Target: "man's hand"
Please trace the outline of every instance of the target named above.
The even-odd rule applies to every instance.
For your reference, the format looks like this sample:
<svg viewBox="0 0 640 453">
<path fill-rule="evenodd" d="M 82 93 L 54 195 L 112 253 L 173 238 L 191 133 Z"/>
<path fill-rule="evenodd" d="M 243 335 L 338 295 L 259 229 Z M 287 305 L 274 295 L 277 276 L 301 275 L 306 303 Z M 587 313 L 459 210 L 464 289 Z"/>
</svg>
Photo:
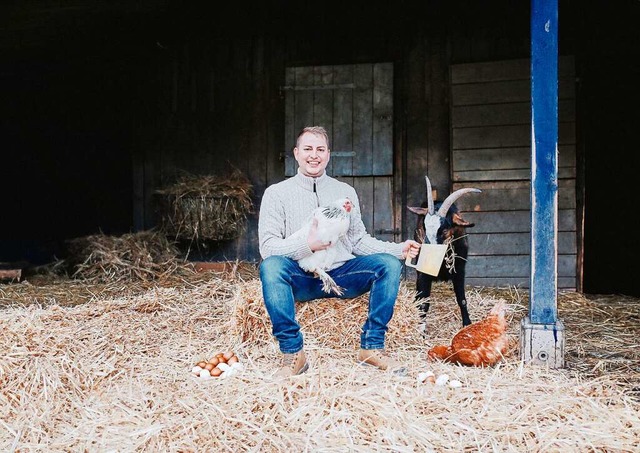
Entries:
<svg viewBox="0 0 640 453">
<path fill-rule="evenodd" d="M 421 246 L 419 243 L 413 240 L 408 240 L 403 243 L 402 255 L 403 253 L 403 259 L 406 259 L 409 255 L 412 259 L 417 256 L 420 250 Z"/>
<path fill-rule="evenodd" d="M 317 231 L 318 225 L 318 220 L 315 218 L 313 218 L 311 226 L 307 240 L 309 247 L 313 252 L 317 251 L 324 250 L 331 246 L 331 242 L 326 242 L 321 241 L 318 237 Z"/>
</svg>

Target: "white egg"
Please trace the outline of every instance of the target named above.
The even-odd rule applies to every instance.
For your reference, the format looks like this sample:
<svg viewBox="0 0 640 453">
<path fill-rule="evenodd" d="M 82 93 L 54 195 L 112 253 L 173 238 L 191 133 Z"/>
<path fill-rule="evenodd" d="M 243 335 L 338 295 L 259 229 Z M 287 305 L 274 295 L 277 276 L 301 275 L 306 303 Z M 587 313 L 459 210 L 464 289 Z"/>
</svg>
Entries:
<svg viewBox="0 0 640 453">
<path fill-rule="evenodd" d="M 207 378 L 211 377 L 210 372 L 208 370 L 204 369 L 203 368 L 200 372 L 199 376 L 202 378 Z"/>
<path fill-rule="evenodd" d="M 446 374 L 442 374 L 444 375 L 440 375 L 436 380 L 436 385 L 440 386 L 444 385 L 448 382 L 449 378 L 450 377 Z"/>
<path fill-rule="evenodd" d="M 238 371 L 241 371 L 245 368 L 244 367 L 241 362 L 236 362 L 231 365 L 231 368 Z"/>
<path fill-rule="evenodd" d="M 430 371 L 425 371 L 427 372 L 422 372 L 418 374 L 417 379 L 419 383 L 425 382 L 429 377 L 434 376 L 434 373 Z"/>
<path fill-rule="evenodd" d="M 221 377 L 224 378 L 228 378 L 233 376 L 237 374 L 238 373 L 235 369 L 231 368 L 229 370 L 222 373 Z"/>
<path fill-rule="evenodd" d="M 230 370 L 231 370 L 231 366 L 230 366 L 225 363 L 222 363 L 218 364 L 218 367 L 221 371 L 226 372 Z"/>
<path fill-rule="evenodd" d="M 192 373 L 196 375 L 199 375 L 202 370 L 202 368 L 198 366 L 194 366 L 192 370 Z"/>
<path fill-rule="evenodd" d="M 458 388 L 462 387 L 463 384 L 460 381 L 456 380 L 452 380 L 449 382 L 449 386 L 453 388 Z"/>
</svg>

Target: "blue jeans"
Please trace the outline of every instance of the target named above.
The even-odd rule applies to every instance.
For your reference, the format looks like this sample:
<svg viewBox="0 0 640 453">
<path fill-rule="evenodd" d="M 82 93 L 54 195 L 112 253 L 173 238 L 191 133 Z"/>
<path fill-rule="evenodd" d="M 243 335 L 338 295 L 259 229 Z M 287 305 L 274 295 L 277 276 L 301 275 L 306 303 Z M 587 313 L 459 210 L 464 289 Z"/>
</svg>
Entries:
<svg viewBox="0 0 640 453">
<path fill-rule="evenodd" d="M 362 349 L 383 349 L 388 323 L 392 317 L 399 286 L 402 267 L 400 260 L 389 254 L 382 253 L 365 256 L 359 256 L 328 272 L 338 285 L 345 290 L 341 298 L 353 298 L 370 291 L 369 300 L 368 316 L 362 328 L 361 345 Z M 260 266 L 260 275 L 264 301 L 273 326 L 273 333 L 278 342 L 282 353 L 294 353 L 303 349 L 303 336 L 295 316 L 295 301 L 306 302 L 317 299 L 337 296 L 325 293 L 322 289 L 322 283 L 320 279 L 301 269 L 296 261 L 282 256 L 272 256 L 265 259 Z"/>
</svg>

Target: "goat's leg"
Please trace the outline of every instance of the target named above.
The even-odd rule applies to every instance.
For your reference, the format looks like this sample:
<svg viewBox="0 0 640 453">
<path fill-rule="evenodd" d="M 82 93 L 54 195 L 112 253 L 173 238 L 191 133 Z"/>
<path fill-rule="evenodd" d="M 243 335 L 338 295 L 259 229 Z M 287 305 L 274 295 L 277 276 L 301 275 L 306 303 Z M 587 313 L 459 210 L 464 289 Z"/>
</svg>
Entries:
<svg viewBox="0 0 640 453">
<path fill-rule="evenodd" d="M 472 323 L 468 311 L 466 298 L 465 291 L 465 270 L 463 266 L 460 266 L 455 272 L 451 274 L 451 279 L 453 286 L 457 303 L 460 309 L 461 314 L 462 318 L 462 323 L 464 327 Z"/>
<path fill-rule="evenodd" d="M 421 272 L 417 272 L 416 287 L 417 292 L 415 300 L 420 311 L 420 315 L 423 320 L 425 319 L 430 307 L 429 299 L 431 291 L 432 283 L 435 278 L 427 274 Z"/>
</svg>

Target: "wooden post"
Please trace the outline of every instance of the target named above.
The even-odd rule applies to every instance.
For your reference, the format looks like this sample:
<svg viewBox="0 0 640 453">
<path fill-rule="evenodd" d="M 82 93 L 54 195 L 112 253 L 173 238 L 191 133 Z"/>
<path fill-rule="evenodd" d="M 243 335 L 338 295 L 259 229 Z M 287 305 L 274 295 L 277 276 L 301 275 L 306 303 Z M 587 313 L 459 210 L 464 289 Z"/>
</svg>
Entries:
<svg viewBox="0 0 640 453">
<path fill-rule="evenodd" d="M 532 110 L 531 195 L 531 260 L 529 316 L 523 319 L 521 327 L 521 357 L 525 361 L 557 368 L 564 366 L 564 329 L 557 317 L 557 219 L 558 175 L 557 164 L 558 140 L 558 0 L 532 0 L 531 7 L 531 101 Z"/>
</svg>

